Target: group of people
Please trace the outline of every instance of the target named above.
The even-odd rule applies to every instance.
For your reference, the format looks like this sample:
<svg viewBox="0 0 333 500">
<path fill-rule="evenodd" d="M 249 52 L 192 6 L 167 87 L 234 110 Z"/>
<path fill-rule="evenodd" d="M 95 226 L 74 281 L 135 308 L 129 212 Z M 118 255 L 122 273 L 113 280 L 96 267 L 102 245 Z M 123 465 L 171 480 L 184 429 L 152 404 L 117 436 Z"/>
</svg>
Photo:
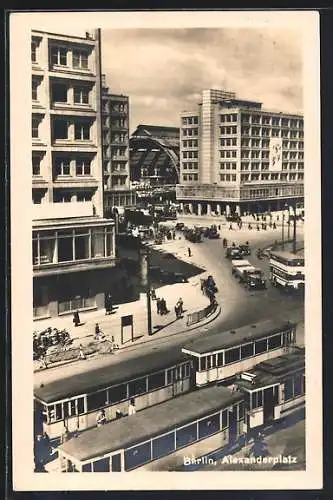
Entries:
<svg viewBox="0 0 333 500">
<path fill-rule="evenodd" d="M 206 280 L 202 279 L 201 282 L 201 289 L 202 293 L 208 297 L 210 301 L 211 304 L 216 303 L 216 300 L 215 295 L 218 291 L 215 281 L 211 275 L 210 274 Z"/>
<path fill-rule="evenodd" d="M 71 343 L 70 335 L 67 330 L 59 330 L 56 328 L 52 328 L 50 327 L 40 332 L 33 332 L 33 347 L 34 359 L 39 359 L 45 356 L 48 348 L 52 346 L 64 346 Z"/>
<path fill-rule="evenodd" d="M 96 423 L 97 427 L 100 427 L 106 424 L 108 421 L 104 408 L 97 413 L 96 419 Z M 135 398 L 132 398 L 129 403 L 128 410 L 128 415 L 131 416 L 136 414 Z M 124 416 L 123 412 L 121 410 L 117 409 L 116 409 L 115 413 L 116 419 L 118 419 Z"/>
<path fill-rule="evenodd" d="M 164 298 L 157 298 L 156 301 L 157 314 L 163 315 L 168 314 L 169 310 L 168 310 L 166 302 Z"/>
</svg>

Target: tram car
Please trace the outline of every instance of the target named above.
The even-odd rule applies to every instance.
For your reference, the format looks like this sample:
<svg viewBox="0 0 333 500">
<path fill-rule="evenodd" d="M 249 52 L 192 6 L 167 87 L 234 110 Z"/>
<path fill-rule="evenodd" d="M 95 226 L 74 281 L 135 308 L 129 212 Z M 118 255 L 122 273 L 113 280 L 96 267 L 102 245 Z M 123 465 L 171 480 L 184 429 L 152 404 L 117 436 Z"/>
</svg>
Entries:
<svg viewBox="0 0 333 500">
<path fill-rule="evenodd" d="M 106 420 L 114 420 L 119 414 L 127 415 L 130 401 L 135 398 L 135 406 L 137 411 L 164 401 L 189 391 L 193 385 L 193 379 L 192 360 L 177 348 L 176 349 L 152 350 L 140 355 L 111 363 L 97 369 L 76 374 L 66 378 L 62 377 L 49 383 L 34 387 L 35 419 L 35 433 L 47 433 L 51 440 L 59 440 L 66 430 L 70 432 L 80 432 L 96 425 L 97 414 L 104 409 Z"/>
<path fill-rule="evenodd" d="M 202 387 L 210 383 L 220 381 L 228 381 L 233 378 L 239 373 L 250 369 L 257 364 L 283 354 L 287 347 L 296 343 L 296 324 L 285 321 L 279 321 L 270 319 L 256 324 L 244 326 L 227 332 L 206 334 L 196 340 L 191 341 L 182 348 L 182 352 L 188 355 L 193 362 L 193 368 L 195 372 L 195 382 L 197 387 Z"/>
<path fill-rule="evenodd" d="M 106 472 L 157 471 L 180 470 L 184 465 L 184 455 L 197 459 L 236 444 L 244 443 L 244 437 L 254 429 L 258 430 L 283 418 L 303 405 L 305 401 L 304 363 L 305 355 L 303 348 L 293 347 L 288 353 L 258 365 L 250 372 L 243 372 L 231 387 L 216 385 L 193 391 L 144 410 L 133 416 L 127 416 L 98 428 L 91 429 L 64 443 L 58 448 L 59 458 L 59 469 L 63 472 Z"/>
<path fill-rule="evenodd" d="M 247 428 L 247 432 L 256 427 L 269 424 L 286 416 L 305 405 L 305 352 L 304 348 L 295 346 L 286 354 L 269 360 L 256 365 L 254 369 L 248 372 L 243 372 L 238 378 L 235 383 L 238 389 L 242 391 L 244 397 L 245 411 L 246 415 L 245 420 L 245 424 Z"/>
</svg>

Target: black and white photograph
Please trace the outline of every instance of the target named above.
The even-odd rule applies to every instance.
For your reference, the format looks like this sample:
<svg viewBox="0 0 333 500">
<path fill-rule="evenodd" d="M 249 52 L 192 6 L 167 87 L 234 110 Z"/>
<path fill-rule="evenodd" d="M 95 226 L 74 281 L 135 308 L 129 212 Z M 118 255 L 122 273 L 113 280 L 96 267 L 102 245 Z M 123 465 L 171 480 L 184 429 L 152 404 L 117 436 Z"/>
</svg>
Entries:
<svg viewBox="0 0 333 500">
<path fill-rule="evenodd" d="M 10 30 L 12 317 L 13 451 L 14 488 L 39 490 L 104 489 L 166 489 L 305 488 L 322 486 L 321 280 L 319 58 L 319 21 L 317 12 L 286 11 L 202 12 L 49 12 L 12 14 Z"/>
</svg>

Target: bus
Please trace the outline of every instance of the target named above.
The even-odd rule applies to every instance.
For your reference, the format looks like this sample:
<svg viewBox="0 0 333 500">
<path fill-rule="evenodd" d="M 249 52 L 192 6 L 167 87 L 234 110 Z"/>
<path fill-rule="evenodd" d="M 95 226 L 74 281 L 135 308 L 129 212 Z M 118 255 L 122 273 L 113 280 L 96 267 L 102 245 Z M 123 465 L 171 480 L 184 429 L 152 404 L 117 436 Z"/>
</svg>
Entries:
<svg viewBox="0 0 333 500">
<path fill-rule="evenodd" d="M 283 251 L 274 251 L 270 253 L 270 280 L 274 286 L 283 288 L 289 290 L 304 290 L 305 284 L 305 272 L 304 268 L 305 264 L 303 253 L 295 254 Z"/>
<path fill-rule="evenodd" d="M 188 355 L 193 362 L 193 369 L 195 373 L 195 382 L 197 387 L 201 387 L 213 382 L 230 383 L 240 372 L 248 370 L 259 363 L 284 354 L 286 349 L 296 343 L 296 324 L 288 321 L 270 319 L 256 324 L 244 326 L 236 330 L 207 334 L 189 343 L 182 348 L 182 352 Z"/>
</svg>

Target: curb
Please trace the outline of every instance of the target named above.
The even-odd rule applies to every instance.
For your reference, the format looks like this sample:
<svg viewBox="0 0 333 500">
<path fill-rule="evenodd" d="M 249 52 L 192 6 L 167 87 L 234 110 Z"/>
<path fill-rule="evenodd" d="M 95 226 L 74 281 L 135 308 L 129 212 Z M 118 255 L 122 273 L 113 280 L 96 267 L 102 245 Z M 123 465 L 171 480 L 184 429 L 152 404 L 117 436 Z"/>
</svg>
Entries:
<svg viewBox="0 0 333 500">
<path fill-rule="evenodd" d="M 192 331 L 207 325 L 214 321 L 214 320 L 218 318 L 221 313 L 221 307 L 219 304 L 217 308 L 210 316 L 206 317 L 206 321 L 199 322 L 185 329 L 163 336 L 163 340 L 164 339 Z M 157 338 L 151 338 L 151 339 L 133 344 L 126 345 L 120 348 L 118 352 L 131 348 L 152 342 L 157 340 Z M 79 361 L 76 359 L 71 359 L 73 360 L 68 360 L 52 364 L 49 365 L 47 369 L 54 368 L 70 364 Z M 39 369 L 33 370 L 33 373 L 38 373 L 46 370 L 42 368 L 37 368 Z M 94 358 L 92 356 L 90 359 Z M 89 359 L 89 356 L 86 357 Z"/>
</svg>

